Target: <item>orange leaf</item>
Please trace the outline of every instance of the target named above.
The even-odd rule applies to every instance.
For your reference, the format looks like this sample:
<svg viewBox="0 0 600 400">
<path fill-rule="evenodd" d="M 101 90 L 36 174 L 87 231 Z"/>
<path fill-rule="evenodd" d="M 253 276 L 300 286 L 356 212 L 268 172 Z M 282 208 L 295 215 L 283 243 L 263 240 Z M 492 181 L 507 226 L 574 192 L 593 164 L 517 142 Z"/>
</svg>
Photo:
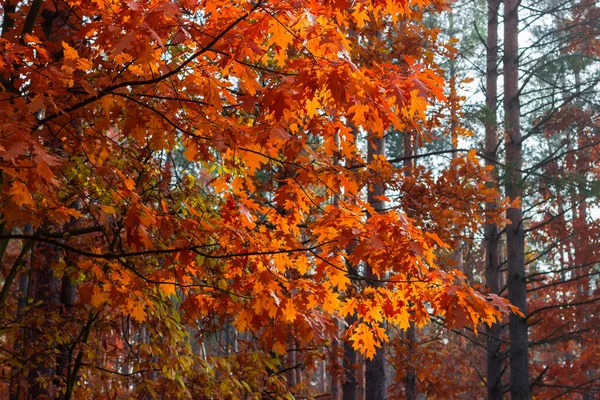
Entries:
<svg viewBox="0 0 600 400">
<path fill-rule="evenodd" d="M 359 350 L 360 352 L 365 354 L 368 359 L 373 359 L 376 352 L 376 347 L 381 347 L 381 344 L 376 341 L 374 333 L 367 324 L 363 323 L 359 324 L 350 337 L 349 340 L 353 342 L 352 346 L 355 350 Z"/>
<path fill-rule="evenodd" d="M 21 206 L 25 205 L 34 206 L 35 204 L 33 200 L 32 196 L 29 190 L 26 185 L 19 181 L 12 181 L 9 193 L 10 195 L 17 205 Z"/>
<path fill-rule="evenodd" d="M 141 323 L 146 320 L 147 315 L 144 309 L 144 305 L 137 299 L 131 297 L 127 299 L 126 308 L 127 314 L 137 321 Z"/>
<path fill-rule="evenodd" d="M 108 296 L 100 287 L 96 286 L 94 286 L 93 293 L 91 297 L 90 303 L 95 307 L 98 307 L 102 305 L 106 302 L 108 301 Z"/>
<path fill-rule="evenodd" d="M 288 298 L 285 303 L 285 305 L 282 310 L 285 320 L 289 322 L 293 322 L 296 318 L 296 310 L 294 306 L 292 298 Z"/>
<path fill-rule="evenodd" d="M 77 60 L 79 57 L 77 50 L 76 50 L 68 44 L 67 43 L 63 41 L 62 44 L 64 51 L 64 56 L 66 59 L 73 60 Z"/>
<path fill-rule="evenodd" d="M 271 43 L 276 45 L 280 47 L 285 51 L 293 41 L 293 36 L 288 31 L 285 26 L 284 26 L 278 21 L 274 19 L 271 19 L 269 24 L 272 32 Z"/>
</svg>

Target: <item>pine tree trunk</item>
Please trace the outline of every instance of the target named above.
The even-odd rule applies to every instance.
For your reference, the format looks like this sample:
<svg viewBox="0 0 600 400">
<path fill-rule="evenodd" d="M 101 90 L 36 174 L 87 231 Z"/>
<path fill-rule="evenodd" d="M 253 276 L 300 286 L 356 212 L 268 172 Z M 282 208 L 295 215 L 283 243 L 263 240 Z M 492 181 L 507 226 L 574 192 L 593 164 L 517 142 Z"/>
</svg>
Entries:
<svg viewBox="0 0 600 400">
<path fill-rule="evenodd" d="M 459 106 L 456 85 L 457 78 L 456 59 L 452 58 L 449 62 L 449 69 L 450 103 L 450 129 L 451 145 L 453 150 L 458 149 L 458 106 Z M 465 264 L 463 258 L 463 252 L 464 244 L 462 240 L 458 237 L 456 244 L 451 260 L 453 268 L 463 272 L 469 282 L 473 280 L 473 272 L 470 263 Z M 455 37 L 456 33 L 454 23 L 454 11 L 451 9 L 448 16 L 449 20 L 449 29 L 448 33 L 451 37 Z M 453 159 L 457 157 L 457 153 L 455 152 L 451 154 Z"/>
<path fill-rule="evenodd" d="M 506 194 L 511 200 L 520 199 L 522 195 L 521 170 L 522 164 L 522 141 L 520 131 L 519 85 L 518 74 L 518 0 L 505 0 L 504 43 L 504 70 L 505 96 L 504 100 L 505 114 L 506 149 L 506 181 L 505 186 Z M 511 303 L 515 305 L 526 315 L 526 283 L 524 249 L 524 234 L 522 206 L 518 205 L 508 209 L 507 214 L 509 221 L 506 228 L 507 236 L 507 248 L 508 296 Z M 511 313 L 509 321 L 510 333 L 510 368 L 511 372 L 510 385 L 511 399 L 516 400 L 530 399 L 530 385 L 528 365 L 528 326 L 526 318 Z"/>
<path fill-rule="evenodd" d="M 486 165 L 494 168 L 492 181 L 487 183 L 489 188 L 498 188 L 497 159 L 498 142 L 497 123 L 498 39 L 498 13 L 500 4 L 500 0 L 488 0 L 487 44 L 486 80 L 485 144 Z M 502 375 L 502 358 L 500 354 L 500 340 L 501 324 L 494 324 L 488 331 L 487 354 L 487 378 L 488 400 L 499 400 L 503 398 Z M 500 234 L 498 226 L 493 223 L 486 223 L 484 227 L 485 243 L 485 275 L 486 283 L 491 292 L 497 294 L 499 293 L 500 242 Z M 486 211 L 491 214 L 499 207 L 496 201 L 486 203 Z"/>
</svg>

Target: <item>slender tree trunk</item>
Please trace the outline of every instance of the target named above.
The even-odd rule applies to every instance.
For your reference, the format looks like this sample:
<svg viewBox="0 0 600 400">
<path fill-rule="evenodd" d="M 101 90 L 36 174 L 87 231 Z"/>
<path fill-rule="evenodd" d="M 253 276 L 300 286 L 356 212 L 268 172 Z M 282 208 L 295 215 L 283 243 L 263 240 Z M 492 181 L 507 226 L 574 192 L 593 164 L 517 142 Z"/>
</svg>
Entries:
<svg viewBox="0 0 600 400">
<path fill-rule="evenodd" d="M 587 222 L 588 206 L 587 195 L 585 191 L 585 176 L 589 168 L 591 157 L 588 149 L 578 151 L 576 162 L 576 169 L 579 173 L 584 174 L 583 181 L 579 181 L 578 192 L 577 220 L 573 224 L 573 228 L 581 230 L 578 235 L 580 243 L 585 245 L 575 246 L 574 253 L 575 261 L 575 265 L 583 265 L 589 262 L 591 256 L 589 246 L 592 241 L 590 239 L 590 227 Z M 578 67 L 574 72 L 575 83 L 578 96 L 576 97 L 575 104 L 578 109 L 582 110 L 584 106 L 580 95 L 581 87 L 581 72 Z M 577 123 L 577 147 L 581 149 L 584 146 L 588 145 L 590 141 L 585 132 L 583 124 Z M 581 279 L 577 287 L 577 294 L 585 298 L 590 295 L 590 283 L 589 279 Z M 593 399 L 594 393 L 590 386 L 582 395 L 582 400 L 589 400 Z M 593 366 L 589 366 L 585 375 L 591 382 L 596 374 L 595 370 Z M 586 350 L 587 343 L 581 338 L 577 338 L 582 352 Z M 579 278 L 590 272 L 585 269 L 577 269 L 576 274 Z M 587 314 L 582 318 L 585 325 L 589 324 L 592 316 Z"/>
<path fill-rule="evenodd" d="M 357 388 L 358 384 L 356 371 L 357 363 L 357 352 L 353 349 L 351 344 L 347 341 L 345 341 L 343 346 L 344 350 L 343 365 L 345 378 L 342 387 L 342 400 L 357 400 Z M 350 316 L 345 319 L 349 326 L 352 326 L 356 320 L 355 316 Z"/>
<path fill-rule="evenodd" d="M 332 339 L 331 351 L 330 364 L 329 372 L 330 370 L 330 384 L 329 386 L 330 400 L 338 400 L 340 392 L 340 384 L 337 373 L 339 366 L 339 359 L 338 355 L 339 349 L 339 341 L 336 337 Z"/>
<path fill-rule="evenodd" d="M 2 36 L 6 36 L 8 31 L 13 28 L 14 22 L 11 16 L 15 11 L 18 0 L 5 0 L 2 2 L 3 12 L 2 32 Z"/>
<path fill-rule="evenodd" d="M 295 343 L 294 338 L 290 338 L 288 341 L 289 348 L 287 354 L 287 368 L 289 368 L 287 374 L 288 388 L 293 389 L 297 384 L 296 365 L 297 364 L 296 351 L 292 349 L 296 348 Z"/>
<path fill-rule="evenodd" d="M 344 341 L 343 348 L 343 363 L 344 377 L 342 385 L 342 400 L 357 400 L 358 378 L 357 379 L 358 356 L 356 351 L 348 341 Z M 353 326 L 357 319 L 353 314 L 346 317 L 346 323 L 348 327 Z M 354 275 L 357 274 L 357 267 L 346 261 L 346 267 L 350 273 Z M 351 241 L 346 250 L 349 255 L 352 252 L 356 246 L 356 239 Z M 352 133 L 356 141 L 357 135 L 356 128 L 353 128 Z M 349 166 L 352 167 L 356 164 L 351 162 Z"/>
<path fill-rule="evenodd" d="M 416 327 L 412 321 L 405 334 L 405 338 L 407 343 L 407 348 L 405 374 L 405 388 L 406 400 L 416 400 L 417 396 L 417 373 L 414 364 L 415 344 L 417 340 Z M 413 161 L 410 157 L 414 155 L 415 151 L 415 147 L 412 141 L 412 135 L 406 132 L 403 135 L 403 150 L 405 173 L 408 177 L 412 175 Z M 453 148 L 454 146 L 454 136 L 453 138 Z"/>
<path fill-rule="evenodd" d="M 300 366 L 295 369 L 296 377 L 295 377 L 297 386 L 298 385 L 302 385 L 302 366 Z M 301 356 L 299 351 L 295 351 L 296 357 L 296 365 L 301 364 L 302 364 L 302 361 Z M 296 348 L 298 348 L 298 343 L 296 343 Z"/>
<path fill-rule="evenodd" d="M 589 245 L 591 243 L 590 236 L 590 228 L 587 223 L 588 207 L 586 188 L 586 181 L 585 177 L 588 173 L 591 158 L 589 153 L 589 149 L 579 150 L 575 163 L 576 171 L 584 176 L 578 183 L 577 194 L 577 217 L 572 226 L 580 231 L 576 236 L 583 245 L 575 246 L 575 265 L 582 265 L 591 261 Z M 581 89 L 581 71 L 576 67 L 574 74 L 577 96 L 575 102 L 577 109 L 581 111 L 584 107 L 582 99 L 580 95 Z M 581 149 L 590 143 L 590 139 L 586 135 L 585 128 L 581 123 L 577 123 L 577 148 Z M 581 279 L 578 288 L 578 295 L 586 295 L 589 291 L 589 279 Z M 577 270 L 576 274 L 580 277 L 586 273 L 586 269 L 581 268 Z M 584 318 L 588 319 L 589 315 Z"/>
<path fill-rule="evenodd" d="M 23 264 L 27 266 L 20 273 L 18 279 L 18 294 L 16 316 L 16 321 L 22 321 L 23 312 L 28 304 L 29 294 L 29 279 L 31 274 L 33 257 L 31 251 L 33 245 L 30 241 L 29 245 L 23 244 L 23 250 L 28 249 L 23 258 Z M 9 400 L 19 400 L 23 391 L 23 386 L 24 381 L 23 376 L 24 368 L 13 366 L 11 373 Z M 19 358 L 25 359 L 24 354 L 28 345 L 27 341 L 28 333 L 27 329 L 21 327 L 19 330 L 19 336 L 16 338 L 13 350 L 15 354 Z M 32 233 L 31 225 L 27 224 L 24 231 L 28 234 Z"/>
<path fill-rule="evenodd" d="M 365 394 L 366 390 L 365 383 L 365 359 L 363 354 L 359 354 L 357 359 L 358 363 L 357 378 L 357 400 L 365 400 Z"/>
<path fill-rule="evenodd" d="M 334 336 L 331 342 L 331 350 L 329 374 L 329 388 L 330 400 L 339 400 L 340 392 L 340 381 L 338 373 L 340 365 L 340 360 L 339 356 L 340 348 L 340 341 L 337 336 L 340 335 L 340 328 L 339 323 L 335 320 L 335 327 L 336 327 Z M 339 198 L 334 195 L 333 202 L 336 207 L 339 203 Z M 339 151 L 334 160 L 335 164 L 338 164 L 339 160 Z M 336 133 L 335 139 L 339 150 L 339 137 Z"/>
<path fill-rule="evenodd" d="M 385 348 L 384 343 L 378 348 L 372 360 L 366 360 L 365 369 L 365 391 L 367 400 L 383 400 L 386 396 L 386 379 L 385 356 Z M 384 195 L 384 186 L 376 182 L 368 191 L 368 201 L 373 207 L 376 212 L 381 212 L 384 208 L 384 202 L 378 198 Z M 385 139 L 372 137 L 368 146 L 368 162 L 373 161 L 376 156 L 385 156 Z M 371 266 L 366 265 L 366 276 L 370 279 L 375 279 L 377 278 L 373 273 Z"/>
<path fill-rule="evenodd" d="M 60 257 L 60 249 L 48 244 L 42 244 L 33 248 L 39 255 L 33 268 L 31 289 L 34 294 L 34 304 L 40 304 L 40 309 L 36 311 L 46 316 L 43 324 L 29 328 L 30 340 L 33 346 L 30 350 L 34 354 L 28 376 L 28 384 L 29 388 L 28 399 L 39 399 L 43 398 L 56 389 L 52 381 L 54 376 L 55 358 L 52 354 L 53 343 L 45 343 L 43 336 L 48 330 L 53 328 L 51 321 L 58 311 L 60 306 L 60 279 L 55 276 L 52 264 Z"/>
<path fill-rule="evenodd" d="M 61 292 L 60 298 L 62 307 L 61 316 L 65 322 L 65 324 L 69 324 L 69 320 L 73 315 L 73 307 L 77 298 L 77 284 L 65 273 L 62 279 Z M 72 360 L 71 345 L 69 344 L 62 344 L 58 346 L 59 350 L 56 367 L 56 373 L 57 379 L 60 377 L 69 382 L 74 378 L 71 375 Z M 65 395 L 61 394 L 58 398 L 60 400 L 66 399 Z"/>
<path fill-rule="evenodd" d="M 456 88 L 456 80 L 457 76 L 456 65 L 456 59 L 450 59 L 449 64 L 449 79 L 450 93 L 449 97 L 450 105 L 450 133 L 452 149 L 454 150 L 458 149 L 458 132 L 457 128 L 458 124 L 458 98 Z M 452 256 L 453 267 L 463 272 L 470 283 L 473 277 L 473 272 L 470 263 L 465 264 L 463 260 L 463 253 L 464 243 L 459 237 L 456 242 L 456 247 Z M 449 12 L 449 36 L 453 38 L 456 34 L 454 26 L 454 14 L 451 9 Z M 457 157 L 457 153 L 452 153 L 452 157 L 453 159 Z"/>
<path fill-rule="evenodd" d="M 499 143 L 497 129 L 497 116 L 498 46 L 498 13 L 500 4 L 500 0 L 488 0 L 487 26 L 486 95 L 485 130 L 485 145 L 486 165 L 493 167 L 493 178 L 487 185 L 491 188 L 497 188 L 497 163 L 498 157 L 497 152 Z M 500 352 L 501 344 L 500 340 L 501 324 L 494 324 L 488 331 L 487 354 L 487 384 L 489 400 L 499 400 L 503 398 L 502 375 L 502 358 Z M 492 293 L 499 294 L 500 242 L 499 227 L 493 223 L 486 223 L 484 227 L 485 243 L 485 275 L 486 283 Z M 486 203 L 486 212 L 492 213 L 499 207 L 496 201 Z"/>
<path fill-rule="evenodd" d="M 61 305 L 61 316 L 65 324 L 70 324 L 73 318 L 73 311 L 78 295 L 78 285 L 71 275 L 65 270 L 62 278 L 60 299 Z M 65 382 L 75 382 L 77 378 L 70 375 L 73 373 L 72 358 L 72 352 L 74 348 L 78 343 L 65 343 L 58 346 L 59 354 L 57 358 L 56 373 L 57 377 L 63 378 Z M 78 256 L 69 252 L 65 257 L 70 265 L 76 265 L 78 260 Z M 83 206 L 82 202 L 79 198 L 70 206 L 79 211 Z M 73 217 L 71 221 L 68 225 L 68 228 L 76 229 L 79 225 Z M 69 389 L 57 397 L 59 400 L 68 399 Z"/>
<path fill-rule="evenodd" d="M 407 356 L 407 360 L 405 380 L 405 384 L 406 400 L 417 400 L 417 383 L 416 379 L 417 377 L 416 370 L 414 366 L 414 358 L 416 338 L 416 328 L 414 322 L 411 322 L 409 327 L 406 332 L 406 338 L 408 345 Z"/>
<path fill-rule="evenodd" d="M 512 200 L 522 198 L 521 168 L 522 164 L 522 141 L 520 131 L 519 83 L 518 66 L 518 12 L 519 0 L 505 0 L 504 43 L 504 75 L 505 95 L 504 99 L 505 115 L 506 149 L 506 195 Z M 524 250 L 524 233 L 522 205 L 508 208 L 507 215 L 509 222 L 506 228 L 507 236 L 507 246 L 508 296 L 510 301 L 520 309 L 523 314 L 527 315 L 526 302 L 526 282 Z M 511 371 L 510 388 L 512 400 L 530 399 L 530 383 L 528 365 L 528 324 L 526 318 L 511 313 L 509 321 L 510 333 L 510 367 Z"/>
</svg>

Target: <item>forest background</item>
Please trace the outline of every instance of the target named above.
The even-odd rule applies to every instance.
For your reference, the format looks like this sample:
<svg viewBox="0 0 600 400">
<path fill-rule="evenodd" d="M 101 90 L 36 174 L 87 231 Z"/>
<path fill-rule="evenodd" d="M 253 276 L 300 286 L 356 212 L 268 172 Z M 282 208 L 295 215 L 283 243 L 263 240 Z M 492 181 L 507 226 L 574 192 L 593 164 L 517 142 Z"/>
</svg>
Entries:
<svg viewBox="0 0 600 400">
<path fill-rule="evenodd" d="M 0 64 L 0 396 L 11 399 L 160 398 L 323 398 L 336 399 L 433 398 L 594 399 L 600 392 L 599 283 L 600 7 L 594 0 L 457 0 L 168 1 L 164 0 L 3 0 Z"/>
</svg>

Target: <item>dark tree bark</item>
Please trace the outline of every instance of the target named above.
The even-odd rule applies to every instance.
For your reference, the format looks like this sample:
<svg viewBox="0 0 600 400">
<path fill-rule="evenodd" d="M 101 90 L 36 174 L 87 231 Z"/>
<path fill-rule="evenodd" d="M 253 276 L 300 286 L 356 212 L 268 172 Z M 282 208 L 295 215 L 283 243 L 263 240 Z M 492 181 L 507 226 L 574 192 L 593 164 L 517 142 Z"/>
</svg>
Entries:
<svg viewBox="0 0 600 400">
<path fill-rule="evenodd" d="M 67 382 L 67 390 L 58 396 L 58 400 L 68 400 L 73 388 L 68 387 L 70 382 L 75 382 L 77 377 L 71 376 L 73 371 L 72 358 L 72 351 L 77 343 L 69 344 L 65 343 L 58 346 L 59 352 L 57 359 L 56 370 L 56 376 Z M 66 270 L 62 278 L 60 298 L 61 306 L 60 314 L 65 323 L 69 323 L 73 318 L 73 311 L 78 295 L 78 286 L 76 282 Z M 66 258 L 70 265 L 76 265 L 78 260 L 78 256 L 71 254 L 67 254 Z M 83 206 L 82 201 L 79 199 L 70 206 L 79 211 Z M 68 229 L 75 229 L 79 227 L 74 217 L 68 225 Z"/>
<path fill-rule="evenodd" d="M 33 251 L 39 254 L 33 267 L 30 289 L 33 293 L 34 303 L 39 305 L 48 316 L 56 314 L 60 306 L 60 279 L 55 276 L 52 264 L 59 259 L 61 250 L 51 245 L 43 244 L 35 247 Z M 29 332 L 30 343 L 35 344 L 30 350 L 34 354 L 28 374 L 28 383 L 29 389 L 27 399 L 46 399 L 55 388 L 51 381 L 54 376 L 55 357 L 52 356 L 51 349 L 55 343 L 44 343 L 43 334 L 52 328 L 50 318 L 47 318 L 42 325 L 30 327 Z"/>
<path fill-rule="evenodd" d="M 357 400 L 365 400 L 365 394 L 366 390 L 365 383 L 365 362 L 364 355 L 358 353 L 358 357 L 357 361 L 358 365 L 357 376 Z"/>
<path fill-rule="evenodd" d="M 417 377 L 416 370 L 413 364 L 414 362 L 414 358 L 416 338 L 416 328 L 414 322 L 411 322 L 409 327 L 406 332 L 406 338 L 408 343 L 407 358 L 407 362 L 405 380 L 405 384 L 406 400 L 417 400 Z"/>
<path fill-rule="evenodd" d="M 383 342 L 380 348 L 378 348 L 372 360 L 366 360 L 365 367 L 365 391 L 367 400 L 383 400 L 386 396 L 386 380 L 385 357 L 385 348 Z M 373 207 L 376 212 L 381 212 L 384 208 L 384 202 L 377 198 L 384 195 L 384 188 L 380 183 L 375 183 L 368 191 L 368 201 Z M 385 139 L 372 137 L 368 146 L 368 162 L 371 162 L 377 156 L 385 156 Z M 376 279 L 371 267 L 367 264 L 366 269 L 366 275 L 368 279 Z"/>
<path fill-rule="evenodd" d="M 357 388 L 358 384 L 356 370 L 358 360 L 356 351 L 352 347 L 352 346 L 348 341 L 344 341 L 343 349 L 344 348 L 343 366 L 345 379 L 342 385 L 342 400 L 357 400 Z M 357 319 L 353 316 L 349 316 L 346 320 L 348 326 L 352 326 Z"/>
<path fill-rule="evenodd" d="M 334 369 L 330 371 L 330 387 L 329 391 L 331 400 L 339 400 L 340 387 L 338 378 L 335 369 L 337 366 L 337 359 L 334 364 L 332 361 L 332 366 Z M 339 344 L 336 343 L 332 345 L 332 351 L 337 352 Z"/>
<path fill-rule="evenodd" d="M 27 266 L 21 270 L 18 279 L 18 294 L 16 316 L 16 321 L 22 321 L 23 312 L 28 304 L 29 292 L 29 281 L 32 265 L 32 260 L 31 251 L 33 247 L 33 242 L 29 241 L 23 247 L 20 254 L 24 256 L 19 258 L 19 263 L 15 262 L 15 266 L 22 263 Z M 24 370 L 22 367 L 13 366 L 11 370 L 9 396 L 9 400 L 20 400 L 21 394 L 26 392 L 26 388 L 23 387 L 24 382 L 21 378 Z M 25 359 L 25 352 L 28 344 L 27 339 L 28 330 L 21 327 L 19 330 L 19 336 L 16 338 L 13 350 L 18 357 Z M 25 228 L 25 233 L 32 234 L 31 226 L 28 223 Z M 8 284 L 5 280 L 4 285 Z"/>
<path fill-rule="evenodd" d="M 504 43 L 504 75 L 505 95 L 504 99 L 506 143 L 506 170 L 505 185 L 506 195 L 512 200 L 522 197 L 522 179 L 521 175 L 522 161 L 522 140 L 520 130 L 520 117 L 518 71 L 518 0 L 505 0 Z M 522 206 L 508 208 L 507 215 L 509 222 L 506 228 L 507 245 L 508 299 L 526 315 L 526 282 L 524 248 L 524 238 L 523 215 Z M 516 400 L 530 399 L 530 383 L 528 365 L 528 324 L 526 318 L 512 313 L 509 318 L 510 336 L 510 368 L 511 372 L 510 385 L 511 399 Z"/>
<path fill-rule="evenodd" d="M 496 168 L 498 157 L 497 107 L 498 55 L 498 13 L 500 4 L 500 0 L 488 0 L 487 27 L 487 36 L 486 45 L 487 49 L 486 72 L 486 111 L 484 115 L 485 121 L 485 145 L 486 165 L 493 167 L 494 180 L 488 183 L 489 188 L 498 188 Z M 501 324 L 494 324 L 488 331 L 487 354 L 487 384 L 489 400 L 499 400 L 503 398 L 502 375 L 502 358 L 500 354 L 500 340 Z M 498 226 L 493 223 L 486 223 L 484 227 L 485 243 L 485 275 L 486 283 L 492 293 L 499 294 L 500 243 L 500 234 Z M 486 212 L 492 213 L 499 207 L 496 201 L 486 203 Z"/>
<path fill-rule="evenodd" d="M 342 385 L 342 400 L 358 400 L 358 378 L 357 374 L 358 360 L 358 355 L 350 343 L 344 340 L 343 349 L 343 363 L 344 377 Z M 356 266 L 346 261 L 346 268 L 352 275 L 356 275 L 358 271 Z M 356 321 L 356 317 L 353 315 L 346 316 L 346 323 L 348 327 L 353 326 Z M 351 241 L 346 250 L 348 254 L 352 253 L 356 245 L 356 239 Z M 356 141 L 357 136 L 357 130 L 353 127 L 352 133 Z M 348 167 L 352 168 L 356 166 L 356 163 L 350 162 Z"/>
<path fill-rule="evenodd" d="M 330 364 L 331 364 L 329 380 L 330 380 L 329 386 L 330 400 L 338 400 L 340 392 L 340 384 L 337 371 L 339 367 L 339 357 L 338 355 L 340 346 L 339 341 L 337 338 L 332 339 L 331 351 Z"/>
<path fill-rule="evenodd" d="M 415 349 L 415 344 L 417 339 L 416 328 L 413 322 L 411 322 L 409 327 L 407 330 L 405 335 L 408 347 L 406 356 L 405 383 L 405 388 L 406 400 L 416 400 L 417 396 L 417 378 L 416 370 L 413 364 Z M 414 162 L 411 157 L 414 156 L 415 150 L 415 146 L 413 146 L 412 135 L 407 132 L 403 133 L 403 157 L 405 158 L 404 165 L 406 170 L 405 174 L 408 176 L 412 176 L 411 169 L 413 168 Z"/>
</svg>

